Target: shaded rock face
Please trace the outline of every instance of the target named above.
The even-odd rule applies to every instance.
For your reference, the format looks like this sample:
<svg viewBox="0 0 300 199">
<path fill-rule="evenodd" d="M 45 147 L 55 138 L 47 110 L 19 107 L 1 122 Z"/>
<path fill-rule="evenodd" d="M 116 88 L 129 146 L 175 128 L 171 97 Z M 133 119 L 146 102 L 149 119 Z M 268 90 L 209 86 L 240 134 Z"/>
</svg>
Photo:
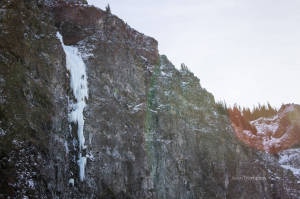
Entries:
<svg viewBox="0 0 300 199">
<path fill-rule="evenodd" d="M 134 30 L 116 16 L 86 5 L 82 2 L 44 1 L 14 1 L 1 1 L 0 31 L 0 94 L 0 198 L 177 198 L 262 198 L 297 198 L 299 187 L 293 174 L 278 165 L 278 158 L 272 155 L 259 152 L 245 146 L 236 139 L 227 115 L 220 112 L 212 95 L 200 86 L 199 81 L 184 65 L 179 72 L 165 56 L 158 56 L 157 41 Z M 71 132 L 68 120 L 68 100 L 73 97 L 69 84 L 71 76 L 66 69 L 65 55 L 60 42 L 56 36 L 57 30 L 62 34 L 65 45 L 73 45 L 79 49 L 87 67 L 89 97 L 84 113 L 85 119 L 84 134 L 87 147 L 84 152 L 87 162 L 84 182 L 79 181 L 78 156 L 78 140 L 74 125 Z"/>
<path fill-rule="evenodd" d="M 65 95 L 67 87 L 65 64 L 63 52 L 59 43 L 55 38 L 55 27 L 51 25 L 49 17 L 41 10 L 42 4 L 32 1 L 0 1 L 1 10 L 0 19 L 1 32 L 0 33 L 0 77 L 1 81 L 0 126 L 1 135 L 0 140 L 0 152 L 1 166 L 0 173 L 1 177 L 0 184 L 0 198 L 8 198 L 8 196 L 17 198 L 30 197 L 51 197 L 50 190 L 57 190 L 62 189 L 63 185 L 60 181 L 64 178 L 64 171 L 58 171 L 56 166 L 67 164 L 64 159 L 64 154 L 56 154 L 56 151 L 63 150 L 64 130 L 67 123 L 65 121 L 66 110 L 65 105 L 67 100 Z M 48 181 L 53 183 L 49 183 L 49 190 L 47 186 Z"/>
</svg>

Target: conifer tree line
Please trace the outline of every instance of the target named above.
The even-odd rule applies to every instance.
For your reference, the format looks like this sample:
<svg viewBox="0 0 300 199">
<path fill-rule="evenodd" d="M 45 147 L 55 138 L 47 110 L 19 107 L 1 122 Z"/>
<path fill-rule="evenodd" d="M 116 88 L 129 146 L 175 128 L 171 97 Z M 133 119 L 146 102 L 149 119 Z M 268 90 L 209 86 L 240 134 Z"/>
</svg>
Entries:
<svg viewBox="0 0 300 199">
<path fill-rule="evenodd" d="M 273 108 L 268 101 L 267 104 L 259 104 L 255 106 L 251 109 L 248 107 L 242 107 L 236 104 L 232 107 L 228 107 L 226 103 L 227 102 L 221 101 L 223 102 L 218 102 L 216 103 L 216 107 L 219 112 L 223 114 L 227 112 L 236 112 L 238 111 L 243 118 L 247 121 L 252 121 L 257 119 L 261 117 L 270 118 L 277 114 L 278 110 L 274 107 Z"/>
<path fill-rule="evenodd" d="M 256 107 L 255 105 L 251 111 L 250 108 L 246 108 L 238 109 L 241 111 L 242 115 L 246 120 L 251 121 L 255 120 L 261 117 L 265 117 L 268 118 L 272 117 L 276 114 L 278 110 L 270 105 L 268 102 L 266 105 L 264 105 L 258 104 Z"/>
</svg>

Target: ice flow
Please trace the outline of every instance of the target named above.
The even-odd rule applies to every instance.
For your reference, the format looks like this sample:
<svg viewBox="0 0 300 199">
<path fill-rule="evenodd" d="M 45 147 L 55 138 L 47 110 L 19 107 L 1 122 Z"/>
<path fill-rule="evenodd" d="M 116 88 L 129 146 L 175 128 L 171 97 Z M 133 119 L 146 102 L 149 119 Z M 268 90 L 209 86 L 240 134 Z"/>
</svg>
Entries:
<svg viewBox="0 0 300 199">
<path fill-rule="evenodd" d="M 80 180 L 83 181 L 85 176 L 86 157 L 82 155 L 82 151 L 86 148 L 85 143 L 84 132 L 83 134 L 84 126 L 84 119 L 83 112 L 86 105 L 86 99 L 88 99 L 88 88 L 86 71 L 86 67 L 79 52 L 77 47 L 72 46 L 68 46 L 64 45 L 61 34 L 57 32 L 57 36 L 59 39 L 66 55 L 66 67 L 70 74 L 70 85 L 72 89 L 75 100 L 69 102 L 69 122 L 73 122 L 73 123 L 77 124 L 77 133 L 79 144 L 79 152 L 78 156 L 79 156 L 78 160 Z"/>
</svg>

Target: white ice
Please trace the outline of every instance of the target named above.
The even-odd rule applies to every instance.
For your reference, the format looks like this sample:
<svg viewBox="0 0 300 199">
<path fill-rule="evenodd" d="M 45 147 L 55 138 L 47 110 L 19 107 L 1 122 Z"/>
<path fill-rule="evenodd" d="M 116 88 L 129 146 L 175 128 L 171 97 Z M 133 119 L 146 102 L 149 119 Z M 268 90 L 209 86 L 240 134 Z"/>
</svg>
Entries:
<svg viewBox="0 0 300 199">
<path fill-rule="evenodd" d="M 80 180 L 83 181 L 85 177 L 85 172 L 86 160 L 87 162 L 86 157 L 82 156 L 81 152 L 79 155 L 78 166 L 79 164 L 79 172 Z"/>
<path fill-rule="evenodd" d="M 73 178 L 70 178 L 69 181 L 69 185 L 74 186 L 75 182 Z"/>
<path fill-rule="evenodd" d="M 85 99 L 88 99 L 88 88 L 86 71 L 86 67 L 79 52 L 77 47 L 64 45 L 61 34 L 57 32 L 57 36 L 61 43 L 63 48 L 66 55 L 66 67 L 70 73 L 70 85 L 72 89 L 74 96 L 76 100 L 72 103 L 69 104 L 70 113 L 69 114 L 69 122 L 77 123 L 78 127 L 77 133 L 79 142 L 79 158 L 78 162 L 80 173 L 80 180 L 83 181 L 85 176 L 86 157 L 82 156 L 82 149 L 86 148 L 85 143 L 85 139 L 83 131 L 84 129 L 84 119 L 83 112 L 86 105 Z"/>
</svg>

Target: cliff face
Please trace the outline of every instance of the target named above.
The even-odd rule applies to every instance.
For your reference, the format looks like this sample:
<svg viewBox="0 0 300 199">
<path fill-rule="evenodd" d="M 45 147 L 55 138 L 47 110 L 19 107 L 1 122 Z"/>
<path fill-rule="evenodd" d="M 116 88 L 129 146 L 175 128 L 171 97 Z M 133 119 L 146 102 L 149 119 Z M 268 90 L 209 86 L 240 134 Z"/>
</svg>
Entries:
<svg viewBox="0 0 300 199">
<path fill-rule="evenodd" d="M 0 1 L 0 94 L 0 177 L 0 197 L 31 198 L 224 198 L 246 198 L 250 195 L 254 198 L 296 198 L 299 187 L 293 175 L 279 166 L 275 156 L 258 152 L 245 146 L 236 139 L 227 115 L 215 104 L 213 96 L 200 86 L 199 81 L 184 65 L 179 72 L 165 56 L 159 56 L 157 48 L 157 41 L 134 30 L 120 19 L 110 13 L 88 6 L 82 1 L 15 1 Z M 80 54 L 74 55 L 82 58 L 85 64 L 88 86 L 88 99 L 82 99 L 87 103 L 83 112 L 85 145 L 81 147 L 77 131 L 80 125 L 71 121 L 69 115 L 76 109 L 73 105 L 79 102 L 70 83 L 72 73 L 66 69 L 66 52 L 63 47 L 70 45 L 79 50 Z M 85 167 L 78 166 L 79 157 L 87 158 Z M 80 168 L 84 168 L 84 179 L 80 180 L 79 176 Z M 58 32 L 63 36 L 63 45 L 57 37 Z"/>
<path fill-rule="evenodd" d="M 20 198 L 27 196 L 36 198 L 43 197 L 49 197 L 53 194 L 53 190 L 62 191 L 65 177 L 65 169 L 64 165 L 68 165 L 64 158 L 65 154 L 57 152 L 64 150 L 63 144 L 67 127 L 66 115 L 67 111 L 66 106 L 67 100 L 66 95 L 68 84 L 66 73 L 64 54 L 60 44 L 55 35 L 56 28 L 52 25 L 51 18 L 41 9 L 43 4 L 32 1 L 0 1 L 1 10 L 0 21 L 1 28 L 0 37 L 0 67 L 1 91 L 0 114 L 1 148 L 0 152 L 1 166 L 1 178 L 0 182 L 1 198 L 15 197 Z M 61 170 L 57 169 L 60 165 Z"/>
</svg>

